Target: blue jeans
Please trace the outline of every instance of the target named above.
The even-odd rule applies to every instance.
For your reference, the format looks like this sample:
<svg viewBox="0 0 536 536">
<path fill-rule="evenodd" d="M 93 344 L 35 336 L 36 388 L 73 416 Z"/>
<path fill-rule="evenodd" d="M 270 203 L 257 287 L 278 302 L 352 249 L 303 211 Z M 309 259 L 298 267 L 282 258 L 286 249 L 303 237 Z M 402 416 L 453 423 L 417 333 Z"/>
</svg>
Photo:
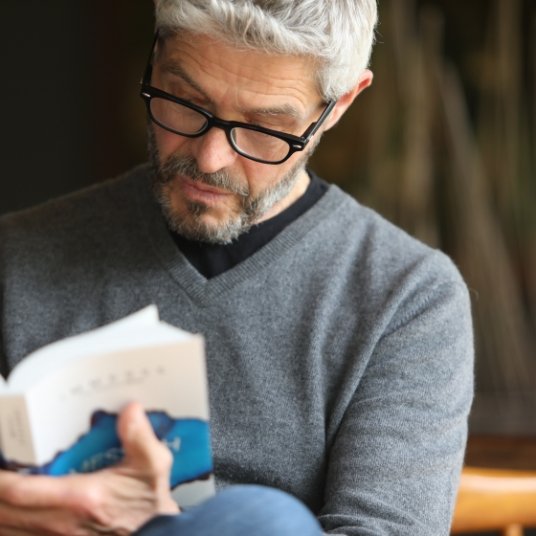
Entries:
<svg viewBox="0 0 536 536">
<path fill-rule="evenodd" d="M 315 517 L 303 504 L 293 497 L 279 490 L 253 485 L 241 485 L 227 488 L 212 498 L 195 507 L 189 509 L 178 515 L 165 515 L 155 517 L 136 532 L 136 536 L 282 536 L 322 536 L 322 530 Z"/>
</svg>

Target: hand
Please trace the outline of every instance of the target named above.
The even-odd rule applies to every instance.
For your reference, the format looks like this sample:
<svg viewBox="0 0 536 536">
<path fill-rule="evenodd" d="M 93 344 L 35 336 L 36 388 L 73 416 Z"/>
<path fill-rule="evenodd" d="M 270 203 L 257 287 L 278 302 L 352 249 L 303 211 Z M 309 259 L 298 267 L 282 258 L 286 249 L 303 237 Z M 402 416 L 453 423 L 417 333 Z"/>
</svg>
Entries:
<svg viewBox="0 0 536 536">
<path fill-rule="evenodd" d="M 169 476 L 172 460 L 171 453 L 155 436 L 141 406 L 132 402 L 121 413 L 118 420 L 118 433 L 124 449 L 125 457 L 121 464 L 94 473 L 61 477 L 32 476 L 0 471 L 0 536 L 46 535 L 57 536 L 86 536 L 98 534 L 129 535 L 155 515 L 179 513 L 178 508 L 169 491 Z"/>
</svg>

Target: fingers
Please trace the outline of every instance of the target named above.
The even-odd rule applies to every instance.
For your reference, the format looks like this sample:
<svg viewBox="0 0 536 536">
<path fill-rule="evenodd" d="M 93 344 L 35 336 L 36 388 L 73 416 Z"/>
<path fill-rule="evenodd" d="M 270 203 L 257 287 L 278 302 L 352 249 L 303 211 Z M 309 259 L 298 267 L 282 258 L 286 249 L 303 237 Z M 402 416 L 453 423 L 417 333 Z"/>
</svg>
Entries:
<svg viewBox="0 0 536 536">
<path fill-rule="evenodd" d="M 0 501 L 14 507 L 26 507 L 39 508 L 60 506 L 64 504 L 69 495 L 69 487 L 65 485 L 65 481 L 54 477 L 40 476 L 30 476 L 7 472 L 2 472 L 0 476 Z"/>
<path fill-rule="evenodd" d="M 118 422 L 118 434 L 124 449 L 125 457 L 125 464 L 158 476 L 164 475 L 168 476 L 172 461 L 171 453 L 167 447 L 158 439 L 154 433 L 151 425 L 141 405 L 137 401 L 127 405 L 120 415 Z"/>
<path fill-rule="evenodd" d="M 32 476 L 0 471 L 0 536 L 60 535 L 81 536 L 100 534 L 130 534 L 156 514 L 163 513 L 177 513 L 178 509 L 169 492 L 169 474 L 172 460 L 170 451 L 154 434 L 150 423 L 139 403 L 133 403 L 128 405 L 120 415 L 118 423 L 118 432 L 125 451 L 125 458 L 122 464 L 90 474 L 60 477 Z"/>
<path fill-rule="evenodd" d="M 125 457 L 121 469 L 131 475 L 144 480 L 154 493 L 156 510 L 160 513 L 176 513 L 180 510 L 171 496 L 169 488 L 170 474 L 173 459 L 170 451 L 155 435 L 149 420 L 140 404 L 132 402 L 120 414 L 118 424 L 118 433 L 123 446 Z"/>
<path fill-rule="evenodd" d="M 96 533 L 89 528 L 87 529 L 80 525 L 74 514 L 57 509 L 45 508 L 33 509 L 11 506 L 0 504 L 0 536 L 16 536 L 23 535 L 28 536 L 43 535 L 66 535 L 89 536 Z"/>
<path fill-rule="evenodd" d="M 0 536 L 34 535 L 39 534 L 61 535 L 68 534 L 82 536 L 93 534 L 91 531 L 82 529 L 75 532 L 79 525 L 80 512 L 86 509 L 85 500 L 71 509 L 69 507 L 75 503 L 79 494 L 73 485 L 71 477 L 60 478 L 41 476 L 32 476 L 0 471 Z"/>
</svg>

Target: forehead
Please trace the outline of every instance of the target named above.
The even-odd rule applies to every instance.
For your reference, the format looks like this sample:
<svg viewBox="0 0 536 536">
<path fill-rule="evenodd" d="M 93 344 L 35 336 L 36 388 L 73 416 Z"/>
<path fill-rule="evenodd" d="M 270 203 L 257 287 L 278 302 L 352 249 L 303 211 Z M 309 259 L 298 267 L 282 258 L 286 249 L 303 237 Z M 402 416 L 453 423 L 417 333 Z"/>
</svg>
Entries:
<svg viewBox="0 0 536 536">
<path fill-rule="evenodd" d="M 277 55 L 255 50 L 238 48 L 224 42 L 205 35 L 182 34 L 168 37 L 162 42 L 157 61 L 162 73 L 174 76 L 203 93 L 209 99 L 219 103 L 244 104 L 242 101 L 265 99 L 305 110 L 312 106 L 318 106 L 321 99 L 315 79 L 316 67 L 313 58 L 291 55 Z"/>
</svg>

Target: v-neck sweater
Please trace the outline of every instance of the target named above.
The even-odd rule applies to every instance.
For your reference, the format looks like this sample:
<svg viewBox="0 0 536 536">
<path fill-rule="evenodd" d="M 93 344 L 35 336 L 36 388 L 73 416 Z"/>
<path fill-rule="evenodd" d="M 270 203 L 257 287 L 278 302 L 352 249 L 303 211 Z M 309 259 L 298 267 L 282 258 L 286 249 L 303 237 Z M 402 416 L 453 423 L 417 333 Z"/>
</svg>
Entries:
<svg viewBox="0 0 536 536">
<path fill-rule="evenodd" d="M 412 536 L 447 535 L 463 457 L 472 392 L 472 332 L 467 289 L 454 265 L 445 255 L 422 244 L 333 186 L 311 207 L 250 257 L 210 280 L 195 269 L 175 245 L 151 191 L 150 167 L 142 166 L 117 179 L 25 211 L 0 217 L 0 362 L 5 372 L 31 351 L 47 343 L 116 320 L 151 303 L 157 304 L 162 320 L 205 337 L 215 475 L 218 487 L 239 483 L 256 483 L 279 488 L 299 498 L 316 514 L 326 533 L 350 536 L 398 534 Z"/>
<path fill-rule="evenodd" d="M 284 210 L 269 219 L 253 225 L 231 242 L 226 244 L 214 244 L 190 240 L 174 232 L 170 231 L 175 242 L 181 251 L 193 266 L 204 276 L 208 279 L 217 276 L 235 266 L 263 247 L 285 228 L 289 224 L 303 214 L 317 202 L 327 190 L 328 185 L 313 173 L 309 173 L 310 181 L 305 193 Z"/>
</svg>

